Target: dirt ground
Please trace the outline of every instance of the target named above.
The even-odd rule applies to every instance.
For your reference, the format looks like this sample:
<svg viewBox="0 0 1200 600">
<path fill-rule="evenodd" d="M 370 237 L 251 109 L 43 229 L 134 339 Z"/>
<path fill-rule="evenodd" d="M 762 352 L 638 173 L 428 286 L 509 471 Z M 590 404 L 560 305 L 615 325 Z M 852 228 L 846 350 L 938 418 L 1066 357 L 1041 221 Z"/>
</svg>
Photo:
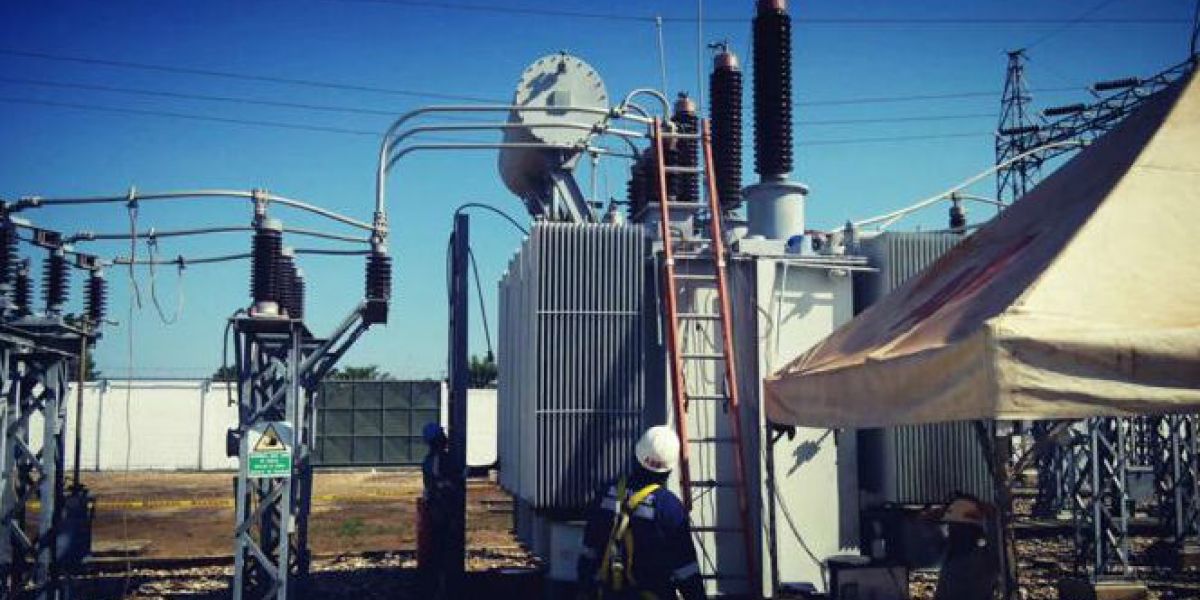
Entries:
<svg viewBox="0 0 1200 600">
<path fill-rule="evenodd" d="M 93 574 L 75 581 L 75 596 L 91 600 L 142 599 L 179 599 L 202 600 L 228 598 L 232 568 L 226 563 L 232 552 L 232 473 L 96 473 L 83 475 L 97 502 L 93 545 L 97 558 Z M 421 491 L 421 476 L 417 469 L 381 472 L 322 472 L 315 475 L 309 533 L 314 559 L 308 597 L 357 600 L 408 598 L 415 566 L 415 502 Z M 519 547 L 511 533 L 511 500 L 494 482 L 474 479 L 468 483 L 467 539 L 471 585 L 489 590 L 530 584 L 531 576 L 501 577 L 502 572 L 531 574 L 531 558 Z M 173 559 L 206 559 L 209 565 L 181 568 L 171 563 Z M 134 566 L 130 569 L 124 556 L 129 556 Z"/>
<path fill-rule="evenodd" d="M 139 558 L 170 558 L 226 556 L 232 553 L 233 499 L 233 475 L 228 473 L 85 473 L 84 481 L 98 501 L 94 526 L 94 546 L 97 554 L 114 556 L 132 552 Z M 310 546 L 316 556 L 415 549 L 415 502 L 421 491 L 421 478 L 418 470 L 378 472 L 318 472 L 314 477 L 313 503 L 309 526 Z M 516 549 L 516 543 L 509 532 L 511 525 L 509 497 L 493 483 L 485 480 L 471 481 L 468 493 L 468 543 L 471 547 Z"/>
<path fill-rule="evenodd" d="M 85 475 L 85 482 L 98 498 L 94 546 L 100 558 L 92 574 L 76 582 L 76 597 L 92 600 L 147 599 L 217 600 L 227 598 L 232 569 L 226 564 L 232 548 L 232 476 L 228 474 L 167 473 Z M 415 561 L 414 505 L 422 484 L 418 470 L 387 472 L 332 472 L 316 474 L 309 542 L 315 555 L 307 598 L 362 600 L 410 598 Z M 511 500 L 493 481 L 477 480 L 470 482 L 468 508 L 469 597 L 523 598 L 540 596 L 536 563 L 519 546 L 511 533 Z M 1028 600 L 1056 599 L 1055 583 L 1072 574 L 1074 538 L 1064 527 L 1017 527 L 1022 599 Z M 1151 600 L 1200 598 L 1200 573 L 1174 571 L 1155 558 L 1154 537 L 1142 534 L 1131 539 L 1138 578 L 1148 584 Z M 937 573 L 919 572 L 910 577 L 910 597 L 914 600 L 932 599 Z M 209 558 L 208 566 L 152 565 L 148 562 L 197 557 Z M 137 567 L 128 569 L 121 550 L 131 550 Z M 1027 501 L 1018 501 L 1018 514 L 1027 513 Z"/>
</svg>

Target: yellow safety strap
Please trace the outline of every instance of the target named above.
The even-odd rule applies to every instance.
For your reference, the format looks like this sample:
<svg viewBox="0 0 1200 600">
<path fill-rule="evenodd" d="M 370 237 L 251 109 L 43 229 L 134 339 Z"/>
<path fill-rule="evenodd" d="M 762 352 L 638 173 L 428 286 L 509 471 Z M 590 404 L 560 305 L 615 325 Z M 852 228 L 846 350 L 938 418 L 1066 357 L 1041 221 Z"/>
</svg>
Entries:
<svg viewBox="0 0 1200 600">
<path fill-rule="evenodd" d="M 614 521 L 612 530 L 602 558 L 599 572 L 601 581 L 608 584 L 614 591 L 621 591 L 626 581 L 631 585 L 637 585 L 632 576 L 633 554 L 634 550 L 633 537 L 628 533 L 629 515 L 653 493 L 662 486 L 658 484 L 650 484 L 639 490 L 618 506 L 624 508 L 618 510 Z M 614 573 L 612 567 L 612 552 L 616 543 L 624 542 L 626 560 L 621 573 Z M 616 495 L 618 499 L 624 498 L 626 490 L 626 482 L 622 477 L 617 484 Z"/>
</svg>

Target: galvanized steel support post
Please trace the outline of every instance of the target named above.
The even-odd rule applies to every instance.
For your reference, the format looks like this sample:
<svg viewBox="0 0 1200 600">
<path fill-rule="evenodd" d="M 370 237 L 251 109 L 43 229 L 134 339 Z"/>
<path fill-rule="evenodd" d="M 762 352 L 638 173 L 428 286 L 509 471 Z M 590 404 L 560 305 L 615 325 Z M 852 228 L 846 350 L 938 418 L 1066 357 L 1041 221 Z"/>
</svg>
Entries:
<svg viewBox="0 0 1200 600">
<path fill-rule="evenodd" d="M 60 600 L 70 597 L 69 582 L 59 559 L 67 549 L 75 553 L 73 532 L 61 527 L 64 513 L 65 451 L 70 352 L 26 348 L 19 352 L 5 342 L 3 352 L 4 415 L 0 446 L 3 457 L 3 471 L 0 475 L 0 508 L 3 512 L 0 523 L 0 598 L 32 597 L 41 600 Z M 35 447 L 31 439 L 31 418 L 40 416 L 42 431 L 40 447 Z M 79 337 L 68 333 L 56 339 L 63 344 L 79 345 Z M 36 501 L 39 505 L 36 526 L 28 521 L 30 504 Z"/>
<path fill-rule="evenodd" d="M 1087 462 L 1075 494 L 1077 532 L 1076 537 L 1081 565 L 1089 565 L 1091 578 L 1095 581 L 1114 576 L 1128 576 L 1132 572 L 1128 534 L 1130 503 L 1127 476 L 1130 418 L 1093 418 L 1088 421 Z"/>
<path fill-rule="evenodd" d="M 235 318 L 232 324 L 238 368 L 238 427 L 230 431 L 226 450 L 239 457 L 239 470 L 235 485 L 234 576 L 231 594 L 235 600 L 258 599 L 289 600 L 303 597 L 311 560 L 306 529 L 311 506 L 314 397 L 319 383 L 354 342 L 369 328 L 368 302 L 363 302 L 345 319 L 328 339 L 315 339 L 300 320 L 274 316 Z M 289 468 L 284 472 L 267 474 L 250 472 L 251 438 L 260 436 L 273 424 L 282 430 Z"/>
<path fill-rule="evenodd" d="M 1158 435 L 1157 470 L 1156 475 L 1160 517 L 1165 531 L 1177 548 L 1189 542 L 1195 543 L 1200 531 L 1200 480 L 1198 476 L 1197 415 L 1168 415 L 1158 419 L 1155 431 Z"/>
</svg>

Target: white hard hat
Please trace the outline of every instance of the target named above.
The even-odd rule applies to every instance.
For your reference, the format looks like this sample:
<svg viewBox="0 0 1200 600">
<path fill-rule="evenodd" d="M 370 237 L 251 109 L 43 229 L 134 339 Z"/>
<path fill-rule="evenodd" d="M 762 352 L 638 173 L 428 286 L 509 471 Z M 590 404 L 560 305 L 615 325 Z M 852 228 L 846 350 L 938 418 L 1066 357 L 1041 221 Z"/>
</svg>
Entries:
<svg viewBox="0 0 1200 600">
<path fill-rule="evenodd" d="M 680 449 L 680 442 L 676 434 L 670 427 L 660 425 L 649 428 L 641 437 L 635 446 L 635 455 L 640 465 L 650 471 L 658 473 L 668 473 L 675 467 Z"/>
</svg>

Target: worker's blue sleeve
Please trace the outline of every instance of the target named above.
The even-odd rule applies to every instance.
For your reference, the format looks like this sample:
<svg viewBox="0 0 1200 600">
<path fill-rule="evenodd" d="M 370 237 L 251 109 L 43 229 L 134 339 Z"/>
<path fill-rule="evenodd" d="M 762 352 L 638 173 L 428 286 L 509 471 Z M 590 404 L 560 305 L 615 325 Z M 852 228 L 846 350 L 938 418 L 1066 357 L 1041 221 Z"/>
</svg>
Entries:
<svg viewBox="0 0 1200 600">
<path fill-rule="evenodd" d="M 594 580 L 602 555 L 604 547 L 608 540 L 615 515 L 606 500 L 612 487 L 598 489 L 587 513 L 587 522 L 585 526 L 583 538 L 583 546 L 577 565 L 577 581 L 582 584 L 589 584 Z"/>
<path fill-rule="evenodd" d="M 656 520 L 666 546 L 664 550 L 663 563 L 675 587 L 686 600 L 704 599 L 704 591 L 687 512 L 679 499 L 673 494 L 664 490 L 656 495 L 655 501 L 656 511 Z"/>
</svg>

